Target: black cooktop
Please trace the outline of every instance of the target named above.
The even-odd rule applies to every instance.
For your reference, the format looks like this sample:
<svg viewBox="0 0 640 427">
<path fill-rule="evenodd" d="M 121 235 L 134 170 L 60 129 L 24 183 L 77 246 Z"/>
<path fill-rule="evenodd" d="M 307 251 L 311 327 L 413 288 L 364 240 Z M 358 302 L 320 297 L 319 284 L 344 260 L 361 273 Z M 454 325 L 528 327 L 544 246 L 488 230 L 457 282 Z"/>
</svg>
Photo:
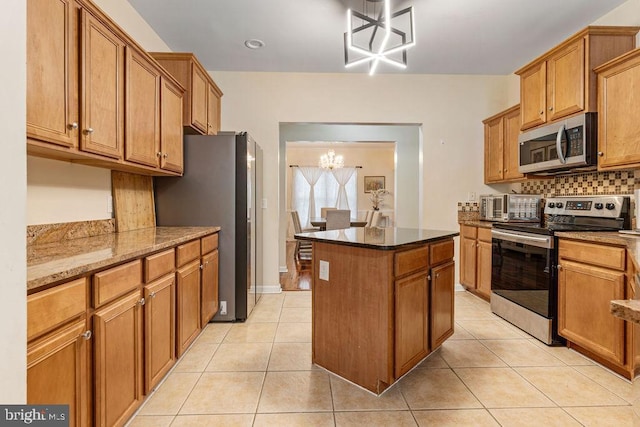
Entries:
<svg viewBox="0 0 640 427">
<path fill-rule="evenodd" d="M 556 232 L 571 231 L 616 231 L 620 229 L 616 227 L 608 227 L 600 225 L 568 224 L 563 224 L 551 223 L 544 227 L 539 224 L 521 223 L 507 223 L 495 223 L 492 227 L 499 229 L 533 233 L 533 234 L 552 235 Z"/>
</svg>

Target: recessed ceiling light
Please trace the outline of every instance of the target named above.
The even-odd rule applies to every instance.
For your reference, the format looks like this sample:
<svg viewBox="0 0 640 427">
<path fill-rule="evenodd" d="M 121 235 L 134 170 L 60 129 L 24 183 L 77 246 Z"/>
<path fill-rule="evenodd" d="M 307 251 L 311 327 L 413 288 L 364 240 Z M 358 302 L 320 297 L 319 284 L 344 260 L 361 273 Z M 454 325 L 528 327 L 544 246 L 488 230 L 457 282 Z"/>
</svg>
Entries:
<svg viewBox="0 0 640 427">
<path fill-rule="evenodd" d="M 245 46 L 250 49 L 259 49 L 265 46 L 265 44 L 262 40 L 256 39 L 249 39 L 244 42 Z"/>
</svg>

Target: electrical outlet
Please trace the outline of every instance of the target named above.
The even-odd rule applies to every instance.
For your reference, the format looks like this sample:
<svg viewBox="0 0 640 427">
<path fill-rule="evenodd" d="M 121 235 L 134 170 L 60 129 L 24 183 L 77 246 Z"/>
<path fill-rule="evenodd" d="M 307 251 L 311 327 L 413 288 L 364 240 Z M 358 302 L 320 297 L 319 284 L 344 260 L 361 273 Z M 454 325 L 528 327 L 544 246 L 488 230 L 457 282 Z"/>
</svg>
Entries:
<svg viewBox="0 0 640 427">
<path fill-rule="evenodd" d="M 262 198 L 262 200 L 261 205 L 262 209 L 267 209 L 267 200 L 266 198 Z"/>
<path fill-rule="evenodd" d="M 225 301 L 220 301 L 220 315 L 227 315 L 227 302 Z"/>
<path fill-rule="evenodd" d="M 476 199 L 476 193 L 472 191 L 468 193 L 468 200 L 471 201 L 475 201 Z"/>
<path fill-rule="evenodd" d="M 329 281 L 329 262 L 327 261 L 320 260 L 319 265 L 319 278 L 320 280 Z"/>
</svg>

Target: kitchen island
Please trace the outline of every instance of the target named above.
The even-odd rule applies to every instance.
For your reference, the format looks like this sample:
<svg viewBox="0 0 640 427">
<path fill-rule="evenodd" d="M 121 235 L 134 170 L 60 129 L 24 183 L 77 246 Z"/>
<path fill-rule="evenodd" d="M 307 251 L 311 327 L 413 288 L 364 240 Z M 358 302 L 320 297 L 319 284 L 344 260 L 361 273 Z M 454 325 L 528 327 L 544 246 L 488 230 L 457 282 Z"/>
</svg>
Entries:
<svg viewBox="0 0 640 427">
<path fill-rule="evenodd" d="M 312 283 L 312 358 L 314 363 L 376 394 L 380 394 L 442 344 L 453 332 L 455 266 L 453 237 L 459 232 L 420 229 L 371 227 L 295 234 L 296 239 L 313 242 Z"/>
</svg>

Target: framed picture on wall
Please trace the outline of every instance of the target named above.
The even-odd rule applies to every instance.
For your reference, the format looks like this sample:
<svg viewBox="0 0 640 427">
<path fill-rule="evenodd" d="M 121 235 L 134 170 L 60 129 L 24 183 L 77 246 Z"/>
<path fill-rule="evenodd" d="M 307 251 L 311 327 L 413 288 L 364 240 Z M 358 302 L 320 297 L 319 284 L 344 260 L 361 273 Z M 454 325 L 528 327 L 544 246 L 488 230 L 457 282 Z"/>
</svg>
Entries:
<svg viewBox="0 0 640 427">
<path fill-rule="evenodd" d="M 364 193 L 370 193 L 371 191 L 385 188 L 385 176 L 364 176 Z"/>
</svg>

